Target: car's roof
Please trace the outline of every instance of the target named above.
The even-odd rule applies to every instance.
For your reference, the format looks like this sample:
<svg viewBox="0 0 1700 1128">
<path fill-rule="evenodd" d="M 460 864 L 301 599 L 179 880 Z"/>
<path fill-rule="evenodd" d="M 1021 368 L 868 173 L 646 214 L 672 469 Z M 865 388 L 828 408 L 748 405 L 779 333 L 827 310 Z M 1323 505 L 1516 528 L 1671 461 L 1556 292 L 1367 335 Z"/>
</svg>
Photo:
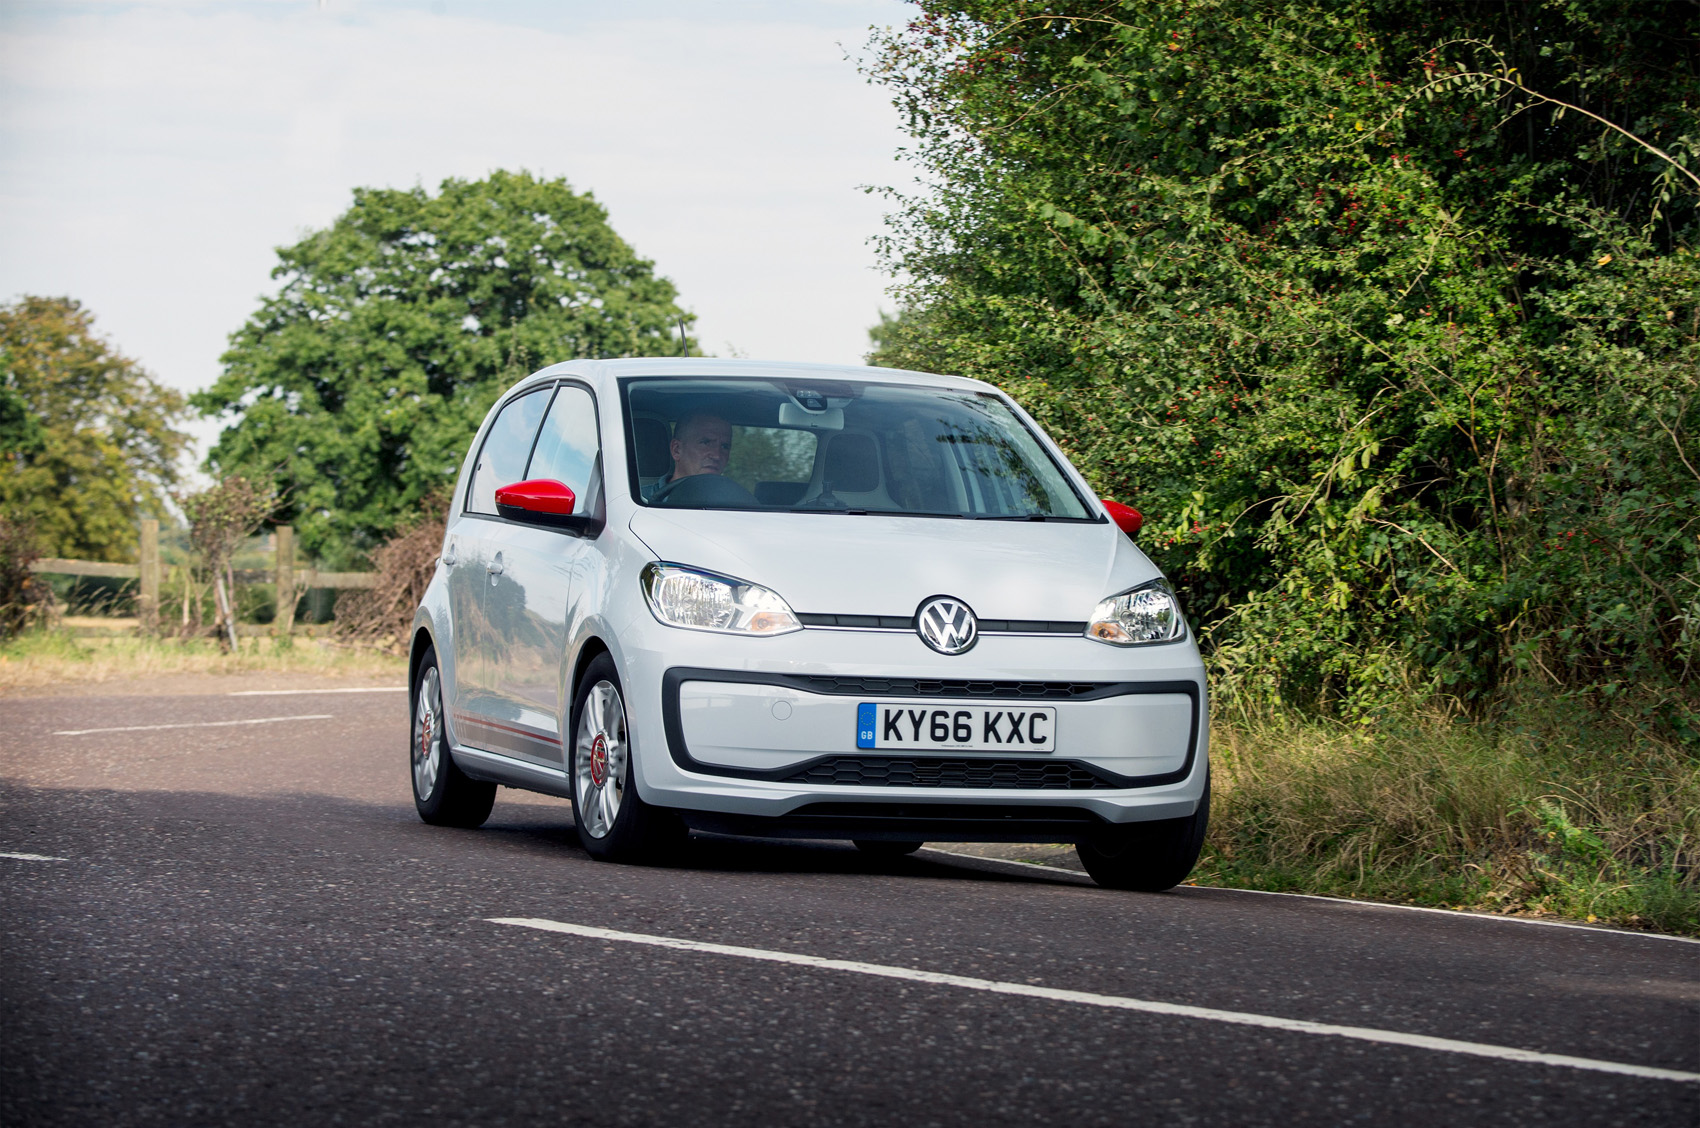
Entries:
<svg viewBox="0 0 1700 1128">
<path fill-rule="evenodd" d="M 871 366 L 841 365 L 694 357 L 652 357 L 604 360 L 576 360 L 553 365 L 535 374 L 534 378 L 576 375 L 598 383 L 630 377 L 700 379 L 708 377 L 809 378 L 917 385 L 981 391 L 996 391 L 992 385 L 969 378 Z"/>
</svg>

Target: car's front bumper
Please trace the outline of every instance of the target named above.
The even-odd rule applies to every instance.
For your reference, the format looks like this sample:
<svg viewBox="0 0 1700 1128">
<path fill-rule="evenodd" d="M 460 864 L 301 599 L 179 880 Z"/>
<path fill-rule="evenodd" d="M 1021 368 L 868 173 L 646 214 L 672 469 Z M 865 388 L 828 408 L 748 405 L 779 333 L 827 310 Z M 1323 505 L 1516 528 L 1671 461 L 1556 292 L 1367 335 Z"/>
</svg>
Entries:
<svg viewBox="0 0 1700 1128">
<path fill-rule="evenodd" d="M 1203 665 L 1191 640 L 1149 647 L 1118 649 L 1078 637 L 985 636 L 968 654 L 946 658 L 927 649 L 913 633 L 809 629 L 779 638 L 739 638 L 663 627 L 652 620 L 626 623 L 616 636 L 642 795 L 648 802 L 689 812 L 688 821 L 705 829 L 843 837 L 900 837 L 1066 841 L 1082 836 L 1088 827 L 1192 815 L 1203 793 L 1207 767 L 1208 717 Z M 1060 751 L 1044 756 L 996 752 L 919 752 L 905 756 L 855 747 L 855 712 L 860 701 L 982 704 L 1000 697 L 1056 707 Z M 772 707 L 783 700 L 790 717 L 776 719 Z M 861 782 L 819 782 L 824 776 Z"/>
</svg>

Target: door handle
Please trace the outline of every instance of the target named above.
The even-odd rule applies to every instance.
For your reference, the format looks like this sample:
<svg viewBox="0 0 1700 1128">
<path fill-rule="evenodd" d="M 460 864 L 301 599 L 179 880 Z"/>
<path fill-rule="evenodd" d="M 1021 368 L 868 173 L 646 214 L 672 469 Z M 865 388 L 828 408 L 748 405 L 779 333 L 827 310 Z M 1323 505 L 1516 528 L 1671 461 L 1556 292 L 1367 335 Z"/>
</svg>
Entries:
<svg viewBox="0 0 1700 1128">
<path fill-rule="evenodd" d="M 458 557 L 456 556 L 453 547 L 447 552 L 440 557 L 440 563 L 447 567 L 453 567 L 457 562 Z"/>
<path fill-rule="evenodd" d="M 503 574 L 505 569 L 499 555 L 499 556 L 487 564 L 486 569 L 488 573 L 494 576 L 498 576 Z"/>
</svg>

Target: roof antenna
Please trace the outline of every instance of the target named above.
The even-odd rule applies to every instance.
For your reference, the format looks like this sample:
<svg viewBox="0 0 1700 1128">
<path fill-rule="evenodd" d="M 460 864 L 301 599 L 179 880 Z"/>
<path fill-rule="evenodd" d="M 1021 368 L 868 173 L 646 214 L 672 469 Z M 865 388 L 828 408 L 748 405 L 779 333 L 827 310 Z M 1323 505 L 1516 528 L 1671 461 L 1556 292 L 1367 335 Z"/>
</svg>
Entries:
<svg viewBox="0 0 1700 1128">
<path fill-rule="evenodd" d="M 682 355 L 688 357 L 689 353 L 685 322 L 682 315 L 677 318 L 680 335 Z"/>
</svg>

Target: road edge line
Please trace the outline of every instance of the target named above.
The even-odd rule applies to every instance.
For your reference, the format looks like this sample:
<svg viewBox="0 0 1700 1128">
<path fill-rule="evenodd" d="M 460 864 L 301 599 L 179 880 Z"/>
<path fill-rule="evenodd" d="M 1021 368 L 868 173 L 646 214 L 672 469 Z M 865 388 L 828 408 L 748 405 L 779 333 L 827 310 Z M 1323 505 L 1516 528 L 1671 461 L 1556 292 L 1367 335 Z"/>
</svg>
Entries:
<svg viewBox="0 0 1700 1128">
<path fill-rule="evenodd" d="M 1283 897 L 1375 909 L 1410 911 L 1443 915 L 1450 917 L 1574 930 L 1598 935 L 1700 944 L 1700 939 L 1663 933 L 1576 922 L 1391 902 L 1380 902 L 1326 895 L 1215 886 L 1185 884 L 1174 888 L 1178 891 L 1195 889 L 1251 896 Z M 1034 870 L 1051 875 L 1064 874 L 1084 879 L 1084 884 L 1094 884 L 1088 875 L 1080 871 L 1013 859 L 991 858 L 952 851 L 927 845 L 918 853 Z M 1083 884 L 1077 881 L 1067 884 Z"/>
<path fill-rule="evenodd" d="M 1447 1052 L 1496 1060 L 1545 1065 L 1683 1083 L 1700 1082 L 1700 1073 L 1614 1062 L 1372 1028 L 1355 1027 L 1024 984 L 876 964 L 621 931 L 538 918 L 485 918 L 488 923 L 625 943 L 712 954 L 1002 994 L 1207 1021 Z"/>
</svg>

